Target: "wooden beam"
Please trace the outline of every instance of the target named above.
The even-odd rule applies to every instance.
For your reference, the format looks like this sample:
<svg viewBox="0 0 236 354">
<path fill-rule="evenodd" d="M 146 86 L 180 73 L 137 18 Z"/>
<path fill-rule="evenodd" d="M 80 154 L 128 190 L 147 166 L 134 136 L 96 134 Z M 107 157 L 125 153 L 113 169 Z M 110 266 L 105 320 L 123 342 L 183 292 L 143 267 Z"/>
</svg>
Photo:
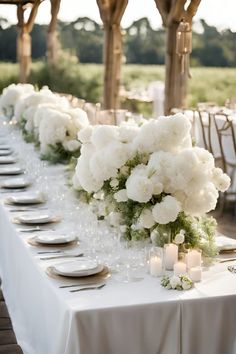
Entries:
<svg viewBox="0 0 236 354">
<path fill-rule="evenodd" d="M 30 72 L 31 60 L 31 39 L 30 34 L 33 28 L 34 23 L 37 12 L 39 6 L 43 0 L 35 0 L 32 6 L 29 17 L 26 22 L 24 16 L 25 10 L 25 6 L 22 1 L 17 7 L 18 28 L 17 47 L 17 58 L 19 62 L 20 68 L 20 82 L 24 83 L 27 82 L 27 79 Z"/>
<path fill-rule="evenodd" d="M 97 0 L 101 18 L 103 22 L 104 28 L 104 66 L 105 64 L 104 72 L 104 83 L 103 106 L 106 109 L 115 109 L 119 108 L 119 98 L 120 76 L 121 65 L 122 51 L 122 38 L 120 24 L 123 14 L 128 3 L 128 0 Z"/>
<path fill-rule="evenodd" d="M 58 40 L 56 28 L 57 26 L 57 18 L 60 7 L 61 0 L 50 0 L 51 2 L 51 20 L 48 27 L 47 38 L 47 57 L 49 64 L 53 64 L 57 61 L 59 49 L 60 49 L 60 45 Z"/>
</svg>

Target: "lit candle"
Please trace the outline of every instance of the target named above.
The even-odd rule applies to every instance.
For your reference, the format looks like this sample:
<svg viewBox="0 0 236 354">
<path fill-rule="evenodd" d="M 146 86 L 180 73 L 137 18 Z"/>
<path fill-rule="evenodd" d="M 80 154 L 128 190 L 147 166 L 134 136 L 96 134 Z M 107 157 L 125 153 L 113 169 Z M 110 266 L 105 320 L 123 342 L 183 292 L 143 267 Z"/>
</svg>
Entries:
<svg viewBox="0 0 236 354">
<path fill-rule="evenodd" d="M 201 281 L 202 277 L 202 268 L 199 266 L 195 267 L 193 267 L 189 269 L 189 275 L 193 282 L 197 282 Z"/>
<path fill-rule="evenodd" d="M 178 260 L 178 246 L 174 244 L 167 244 L 165 247 L 165 268 L 168 270 L 173 270 L 174 263 L 175 264 Z"/>
<path fill-rule="evenodd" d="M 183 262 L 178 262 L 174 264 L 174 275 L 176 275 L 176 276 L 181 274 L 185 274 L 186 272 L 186 268 L 187 268 L 185 263 Z"/>
<path fill-rule="evenodd" d="M 161 258 L 157 256 L 154 256 L 150 258 L 150 263 L 149 261 L 150 269 L 150 274 L 153 276 L 161 276 L 163 271 L 162 268 L 162 260 Z"/>
<path fill-rule="evenodd" d="M 201 252 L 193 249 L 194 250 L 190 250 L 186 257 L 187 265 L 188 269 L 195 267 L 200 267 L 201 265 Z"/>
</svg>

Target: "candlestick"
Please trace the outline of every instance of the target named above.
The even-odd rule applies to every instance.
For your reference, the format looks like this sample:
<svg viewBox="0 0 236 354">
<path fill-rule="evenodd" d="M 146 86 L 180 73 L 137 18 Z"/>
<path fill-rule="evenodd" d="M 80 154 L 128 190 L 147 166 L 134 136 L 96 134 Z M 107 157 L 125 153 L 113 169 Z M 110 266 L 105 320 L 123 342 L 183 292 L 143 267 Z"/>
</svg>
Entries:
<svg viewBox="0 0 236 354">
<path fill-rule="evenodd" d="M 198 267 L 193 267 L 189 269 L 189 275 L 193 282 L 197 282 L 201 281 L 202 275 L 202 269 L 199 265 Z"/>
<path fill-rule="evenodd" d="M 177 275 L 175 276 L 179 275 L 187 273 L 186 272 L 186 268 L 187 270 L 186 264 L 183 262 L 178 262 L 174 264 L 174 275 Z"/>
<path fill-rule="evenodd" d="M 156 256 L 152 256 L 150 259 L 150 274 L 153 276 L 161 276 L 163 272 L 162 259 L 160 257 Z"/>
<path fill-rule="evenodd" d="M 194 250 L 190 250 L 188 254 L 186 256 L 186 260 L 188 269 L 195 267 L 200 267 L 201 265 L 201 252 L 200 250 L 196 250 L 192 249 Z"/>
<path fill-rule="evenodd" d="M 170 243 L 165 246 L 165 268 L 168 270 L 173 270 L 174 263 L 175 264 L 178 260 L 178 246 Z"/>
</svg>

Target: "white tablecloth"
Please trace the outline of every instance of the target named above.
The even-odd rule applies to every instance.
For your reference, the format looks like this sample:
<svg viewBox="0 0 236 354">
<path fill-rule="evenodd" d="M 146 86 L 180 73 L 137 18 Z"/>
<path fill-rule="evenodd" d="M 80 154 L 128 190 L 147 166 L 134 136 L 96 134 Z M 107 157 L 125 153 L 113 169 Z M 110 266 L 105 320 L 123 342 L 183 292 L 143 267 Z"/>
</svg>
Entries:
<svg viewBox="0 0 236 354">
<path fill-rule="evenodd" d="M 67 289 L 59 289 L 59 285 L 63 285 L 66 281 L 49 278 L 44 269 L 53 261 L 41 261 L 35 247 L 29 245 L 26 240 L 29 235 L 17 231 L 18 225 L 13 225 L 11 221 L 12 215 L 2 203 L 0 207 L 0 275 L 2 279 L 2 288 L 18 341 L 22 347 L 25 354 L 157 354 L 236 354 L 236 274 L 231 274 L 227 269 L 227 263 L 218 264 L 203 273 L 203 282 L 196 284 L 194 289 L 185 292 L 169 291 L 161 287 L 159 278 L 152 278 L 147 274 L 141 281 L 126 283 L 120 283 L 112 275 L 104 289 L 89 291 L 83 291 L 71 294 Z M 62 227 L 72 227 L 65 218 L 58 226 L 59 231 Z M 63 171 L 60 166 L 57 171 L 57 176 L 63 177 Z M 47 166 L 49 175 L 53 168 Z"/>
</svg>

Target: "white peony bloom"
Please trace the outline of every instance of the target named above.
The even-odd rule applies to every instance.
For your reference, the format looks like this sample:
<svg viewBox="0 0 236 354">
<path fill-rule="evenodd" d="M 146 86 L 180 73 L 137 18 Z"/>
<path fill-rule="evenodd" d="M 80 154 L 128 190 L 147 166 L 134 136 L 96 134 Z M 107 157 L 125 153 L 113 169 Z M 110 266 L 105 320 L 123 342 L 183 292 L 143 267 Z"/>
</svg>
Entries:
<svg viewBox="0 0 236 354">
<path fill-rule="evenodd" d="M 178 287 L 176 286 L 181 286 L 181 284 L 182 284 L 180 279 L 179 277 L 174 275 L 174 277 L 173 275 L 170 279 L 170 284 L 172 289 L 176 289 Z"/>
<path fill-rule="evenodd" d="M 150 209 L 149 209 L 147 208 L 143 210 L 138 220 L 138 224 L 142 227 L 140 228 L 145 228 L 150 229 L 153 225 L 154 227 L 155 221 L 153 217 L 152 212 Z"/>
<path fill-rule="evenodd" d="M 230 182 L 231 182 L 230 178 L 227 174 L 223 173 L 222 169 L 218 168 L 214 168 L 212 172 L 212 181 L 217 189 L 222 192 L 225 192 L 230 186 Z"/>
<path fill-rule="evenodd" d="M 167 224 L 171 222 L 175 221 L 178 215 L 181 210 L 181 205 L 179 201 L 175 198 L 171 196 L 165 196 L 160 203 L 157 203 L 154 207 L 152 211 L 154 219 L 157 223 L 162 224 Z"/>
<path fill-rule="evenodd" d="M 114 196 L 115 200 L 119 203 L 120 202 L 126 202 L 128 199 L 127 193 L 126 189 L 122 189 L 120 190 L 114 194 Z"/>
<path fill-rule="evenodd" d="M 90 171 L 88 162 L 89 161 L 85 160 L 81 155 L 77 162 L 76 171 L 77 177 L 79 182 L 83 189 L 89 193 L 96 192 L 97 192 L 101 189 L 103 185 L 103 181 L 97 180 L 93 177 Z"/>
<path fill-rule="evenodd" d="M 81 143 L 87 143 L 91 142 L 91 138 L 94 127 L 95 126 L 89 125 L 79 131 L 78 134 L 78 138 L 80 142 L 81 140 Z"/>
<path fill-rule="evenodd" d="M 104 125 L 98 125 L 94 127 L 91 138 L 91 141 L 94 146 L 99 149 L 104 147 L 110 143 L 112 143 L 117 140 L 119 136 L 118 127 L 114 126 Z"/>
<path fill-rule="evenodd" d="M 133 170 L 131 174 L 128 178 L 126 182 L 127 195 L 129 199 L 140 202 L 140 203 L 144 203 L 148 202 L 151 198 L 153 193 L 153 185 L 151 181 L 147 176 L 147 170 L 145 165 L 137 165 Z"/>
</svg>

